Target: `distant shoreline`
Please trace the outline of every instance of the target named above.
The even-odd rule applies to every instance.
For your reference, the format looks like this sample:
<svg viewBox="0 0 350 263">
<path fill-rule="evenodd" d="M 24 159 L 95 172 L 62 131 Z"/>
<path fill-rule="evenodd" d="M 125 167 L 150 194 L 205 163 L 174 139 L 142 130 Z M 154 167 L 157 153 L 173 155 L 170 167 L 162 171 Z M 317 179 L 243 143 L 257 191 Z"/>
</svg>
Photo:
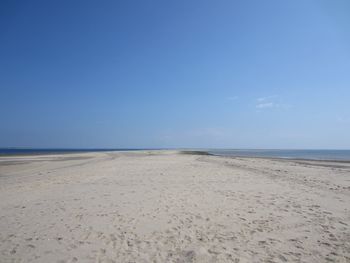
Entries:
<svg viewBox="0 0 350 263">
<path fill-rule="evenodd" d="M 347 163 L 350 162 L 350 150 L 208 150 L 208 153 L 217 156 L 229 157 L 238 158 L 259 158 L 270 159 L 302 161 L 316 161 L 339 162 L 343 162 Z"/>
<path fill-rule="evenodd" d="M 207 149 L 203 150 L 199 149 L 169 149 L 147 148 L 131 148 L 109 149 L 75 149 L 53 148 L 52 149 L 46 148 L 39 149 L 21 148 L 0 148 L 0 157 L 28 156 L 30 156 L 60 154 L 69 154 L 86 153 L 105 152 L 148 151 L 164 151 L 173 150 L 178 151 L 182 154 L 216 156 L 230 158 L 247 158 L 272 159 L 289 161 L 320 161 L 325 162 L 350 163 L 350 150 L 276 150 L 265 150 L 261 149 L 257 150 L 233 150 Z M 285 152 L 290 152 L 292 156 L 286 156 Z M 315 157 L 314 153 L 320 154 Z"/>
<path fill-rule="evenodd" d="M 272 160 L 291 161 L 301 161 L 320 162 L 327 162 L 346 163 L 350 163 L 350 160 L 329 159 L 319 159 L 301 158 L 294 158 L 278 157 L 274 157 L 250 156 L 233 156 L 225 155 L 207 154 L 209 155 L 218 157 L 229 158 L 234 158 L 253 159 L 263 159 Z"/>
</svg>

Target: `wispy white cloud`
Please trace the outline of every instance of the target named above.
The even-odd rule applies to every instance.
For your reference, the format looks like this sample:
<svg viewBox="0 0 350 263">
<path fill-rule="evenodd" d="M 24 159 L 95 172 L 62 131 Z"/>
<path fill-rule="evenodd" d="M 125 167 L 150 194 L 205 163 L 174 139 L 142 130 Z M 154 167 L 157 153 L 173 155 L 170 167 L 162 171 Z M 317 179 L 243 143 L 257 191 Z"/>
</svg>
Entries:
<svg viewBox="0 0 350 263">
<path fill-rule="evenodd" d="M 342 116 L 337 116 L 336 119 L 337 122 L 340 123 L 350 123 L 350 119 L 345 118 Z"/>
<path fill-rule="evenodd" d="M 276 98 L 278 96 L 274 95 L 270 95 L 272 96 L 260 97 L 256 99 L 258 103 L 259 102 L 260 103 L 270 101 Z"/>
<path fill-rule="evenodd" d="M 278 104 L 274 104 L 273 102 L 269 102 L 265 103 L 260 103 L 256 105 L 256 108 L 261 109 L 269 108 L 278 107 Z"/>
<path fill-rule="evenodd" d="M 271 95 L 271 96 L 260 97 L 256 99 L 256 103 L 255 105 L 256 109 L 260 110 L 267 109 L 278 108 L 283 109 L 287 109 L 291 108 L 291 105 L 282 103 L 280 103 L 279 96 L 275 95 Z"/>
<path fill-rule="evenodd" d="M 257 102 L 255 106 L 256 108 L 261 110 L 262 109 L 275 108 L 279 106 L 278 104 L 274 102 L 274 101 L 277 96 L 273 95 L 272 96 L 268 96 L 262 97 L 257 98 L 256 101 Z"/>
<path fill-rule="evenodd" d="M 262 102 L 266 100 L 266 98 L 264 97 L 259 98 L 255 99 L 258 101 L 256 102 Z"/>
</svg>

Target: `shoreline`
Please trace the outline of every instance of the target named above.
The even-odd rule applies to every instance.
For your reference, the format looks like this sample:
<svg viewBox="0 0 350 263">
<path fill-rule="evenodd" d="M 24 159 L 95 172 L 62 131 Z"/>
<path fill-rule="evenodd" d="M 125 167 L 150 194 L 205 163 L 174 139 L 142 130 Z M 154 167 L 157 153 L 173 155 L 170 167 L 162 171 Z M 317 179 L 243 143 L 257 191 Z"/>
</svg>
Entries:
<svg viewBox="0 0 350 263">
<path fill-rule="evenodd" d="M 270 157 L 252 156 L 238 156 L 222 155 L 210 154 L 213 156 L 227 158 L 233 158 L 252 159 L 262 159 L 271 160 L 290 161 L 299 161 L 318 162 L 326 162 L 345 163 L 349 163 L 350 165 L 350 160 L 346 160 L 330 159 L 319 159 L 301 158 L 296 158 L 278 157 Z"/>
<path fill-rule="evenodd" d="M 76 149 L 59 149 L 51 151 L 50 149 L 38 149 L 38 151 L 34 151 L 30 153 L 1 153 L 0 149 L 0 157 L 15 157 L 36 156 L 59 155 L 73 154 L 96 153 L 119 152 L 131 152 L 156 151 L 160 152 L 173 151 L 183 154 L 193 155 L 214 156 L 228 158 L 251 158 L 264 159 L 292 161 L 324 162 L 345 163 L 350 163 L 350 160 L 340 159 L 306 158 L 283 157 L 267 156 L 254 156 L 221 154 L 212 153 L 210 150 L 194 150 L 172 149 L 111 149 Z"/>
<path fill-rule="evenodd" d="M 325 162 L 333 162 L 350 163 L 350 158 L 349 160 L 337 159 L 325 159 L 307 158 L 303 158 L 285 157 L 280 157 L 262 156 L 253 156 L 229 155 L 217 154 L 209 153 L 209 155 L 221 157 L 238 158 L 248 158 L 265 159 L 278 160 L 282 160 L 289 161 L 287 160 L 294 161 L 306 161 Z"/>
</svg>

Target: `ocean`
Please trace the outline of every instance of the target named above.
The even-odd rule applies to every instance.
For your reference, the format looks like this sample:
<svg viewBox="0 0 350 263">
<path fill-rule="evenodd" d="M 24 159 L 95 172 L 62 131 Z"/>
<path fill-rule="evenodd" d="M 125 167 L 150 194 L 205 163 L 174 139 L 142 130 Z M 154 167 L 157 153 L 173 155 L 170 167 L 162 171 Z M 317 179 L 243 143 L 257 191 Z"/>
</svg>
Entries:
<svg viewBox="0 0 350 263">
<path fill-rule="evenodd" d="M 298 159 L 325 160 L 350 161 L 350 150 L 288 150 L 266 149 L 248 149 L 250 150 L 242 149 L 207 149 L 205 151 L 211 154 L 223 156 L 244 157 L 264 157 L 275 158 Z M 161 149 L 130 149 L 126 148 L 118 149 L 98 148 L 94 149 L 76 149 L 48 148 L 44 149 L 24 148 L 0 148 L 0 155 L 26 155 L 49 154 L 74 153 L 89 152 L 119 151 L 130 151 L 153 150 L 163 150 Z"/>
<path fill-rule="evenodd" d="M 93 149 L 74 149 L 52 148 L 36 149 L 34 148 L 0 148 L 0 156 L 3 155 L 28 155 L 49 154 L 53 154 L 72 153 L 93 152 L 117 151 L 129 151 L 148 150 L 146 149 L 126 149 L 128 148 L 118 149 L 99 148 Z"/>
<path fill-rule="evenodd" d="M 224 156 L 245 157 L 266 157 L 275 158 L 298 159 L 324 160 L 350 161 L 350 150 L 284 150 L 258 149 L 254 150 L 234 149 L 213 149 L 206 151 L 211 154 Z"/>
</svg>

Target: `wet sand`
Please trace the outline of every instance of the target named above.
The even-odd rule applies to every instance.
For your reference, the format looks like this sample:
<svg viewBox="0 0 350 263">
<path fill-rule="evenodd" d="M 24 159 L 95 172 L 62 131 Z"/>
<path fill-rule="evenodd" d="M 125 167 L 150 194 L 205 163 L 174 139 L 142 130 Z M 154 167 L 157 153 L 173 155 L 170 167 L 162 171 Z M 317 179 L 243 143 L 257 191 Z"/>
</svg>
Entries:
<svg viewBox="0 0 350 263">
<path fill-rule="evenodd" d="M 231 158 L 182 153 L 174 151 L 151 151 L 147 152 L 109 152 L 8 157 L 0 157 L 0 262 L 350 262 L 350 164 L 346 163 L 254 158 Z"/>
</svg>

